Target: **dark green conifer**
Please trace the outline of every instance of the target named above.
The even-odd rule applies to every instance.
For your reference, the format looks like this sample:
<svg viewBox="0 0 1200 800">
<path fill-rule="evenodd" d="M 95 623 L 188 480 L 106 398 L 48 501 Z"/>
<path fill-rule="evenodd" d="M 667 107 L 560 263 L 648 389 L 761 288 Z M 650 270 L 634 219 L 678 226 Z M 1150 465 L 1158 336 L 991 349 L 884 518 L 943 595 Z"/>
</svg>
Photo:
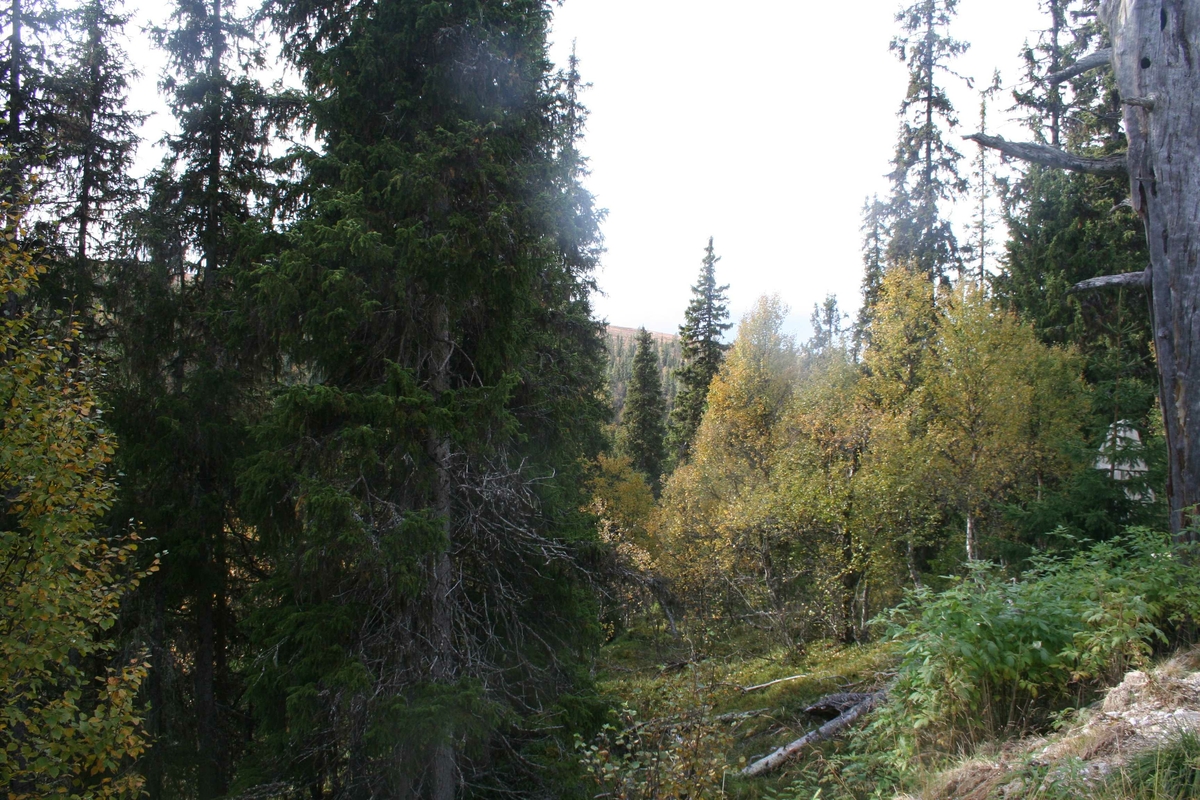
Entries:
<svg viewBox="0 0 1200 800">
<path fill-rule="evenodd" d="M 52 87 L 55 96 L 54 141 L 56 169 L 49 173 L 44 199 L 56 223 L 57 267 L 52 276 L 59 285 L 49 290 L 85 302 L 93 296 L 103 268 L 97 262 L 116 256 L 124 240 L 117 229 L 119 220 L 140 200 L 140 190 L 130 170 L 138 140 L 136 129 L 145 116 L 127 108 L 129 81 L 133 75 L 128 56 L 119 42 L 130 16 L 120 12 L 117 0 L 87 0 L 65 15 L 71 41 L 63 57 L 62 69 Z"/>
<path fill-rule="evenodd" d="M 704 412 L 709 385 L 721 366 L 727 346 L 720 339 L 731 326 L 725 293 L 729 285 L 718 286 L 715 277 L 715 265 L 721 259 L 715 254 L 712 236 L 709 238 L 697 283 L 692 288 L 692 298 L 685 312 L 685 322 L 680 328 L 682 364 L 676 373 L 679 388 L 670 418 L 668 442 L 669 456 L 676 464 L 686 459 Z"/>
<path fill-rule="evenodd" d="M 646 328 L 639 328 L 632 368 L 619 427 L 619 445 L 624 454 L 630 458 L 634 468 L 645 474 L 653 486 L 657 487 L 663 470 L 666 410 L 662 387 L 656 343 Z"/>
<path fill-rule="evenodd" d="M 1166 525 L 1162 506 L 1131 499 L 1150 497 L 1143 489 L 1114 481 L 1092 465 L 1114 422 L 1125 422 L 1142 431 L 1148 448 L 1137 456 L 1152 465 L 1148 481 L 1162 481 L 1163 443 L 1148 436 L 1159 381 L 1151 350 L 1152 328 L 1143 291 L 1123 289 L 1114 296 L 1076 295 L 1069 291 L 1077 282 L 1106 274 L 1141 271 L 1149 259 L 1142 223 L 1124 204 L 1129 192 L 1127 179 L 1070 173 L 1030 165 L 1005 196 L 1005 215 L 1009 230 L 1004 268 L 993 281 L 998 296 L 1032 324 L 1044 342 L 1078 348 L 1085 360 L 1085 376 L 1092 388 L 1093 415 L 1086 428 L 1088 442 L 1077 455 L 1081 467 L 1066 485 L 1046 486 L 1021 523 L 1032 537 L 1061 526 L 1090 537 L 1105 538 L 1132 524 Z M 1108 70 L 1091 70 L 1060 84 L 1051 84 L 1046 76 L 1071 66 L 1079 57 L 1107 45 L 1106 34 L 1095 20 L 1096 0 L 1045 0 L 1042 5 L 1049 23 L 1035 45 L 1025 49 L 1026 79 L 1015 96 L 1019 107 L 1028 110 L 1027 123 L 1033 138 L 1084 156 L 1097 157 L 1125 151 L 1121 103 Z"/>
<path fill-rule="evenodd" d="M 966 183 L 957 170 L 962 156 L 947 140 L 945 135 L 957 125 L 956 113 L 940 80 L 943 74 L 953 75 L 948 64 L 969 46 L 952 38 L 947 32 L 957 8 L 957 0 L 918 0 L 895 16 L 902 30 L 889 46 L 909 68 L 909 85 L 900 109 L 901 129 L 891 174 L 892 190 L 888 205 L 890 225 L 888 263 L 918 270 L 933 280 L 946 281 L 947 270 L 957 264 L 959 257 L 956 238 L 949 221 L 943 217 L 938 204 L 966 191 Z"/>
<path fill-rule="evenodd" d="M 57 115 L 53 87 L 59 68 L 55 56 L 56 40 L 61 33 L 62 16 L 54 0 L 9 0 L 3 18 L 8 34 L 0 38 L 0 95 L 3 99 L 4 118 L 0 125 L 0 143 L 6 155 L 4 170 L 6 187 L 21 186 L 33 169 L 53 164 L 51 147 L 55 134 L 54 120 Z"/>
<path fill-rule="evenodd" d="M 875 196 L 864 201 L 862 216 L 863 253 L 864 277 L 862 285 L 862 303 L 853 328 L 852 339 L 855 352 L 860 353 L 870 342 L 870 331 L 880 297 L 887 256 L 887 206 Z"/>
<path fill-rule="evenodd" d="M 261 62 L 254 32 L 223 0 L 177 0 L 168 25 L 154 34 L 167 53 L 168 67 L 162 81 L 179 129 L 166 138 L 167 158 L 150 178 L 147 206 L 126 217 L 133 253 L 115 263 L 103 292 L 115 320 L 111 337 L 119 353 L 111 372 L 112 423 L 123 443 L 122 516 L 137 518 L 167 553 L 160 571 L 142 585 L 140 610 L 155 666 L 147 682 L 148 726 L 156 744 L 142 762 L 152 800 L 186 791 L 201 800 L 226 795 L 246 734 L 240 670 L 246 665 L 241 600 L 249 578 L 262 568 L 239 514 L 235 464 L 248 453 L 249 423 L 264 390 L 257 331 L 263 314 L 244 292 L 245 278 L 266 248 L 272 196 L 270 142 L 277 107 L 252 75 Z"/>
<path fill-rule="evenodd" d="M 579 470 L 601 445 L 603 341 L 587 300 L 598 251 L 597 215 L 580 183 L 578 78 L 548 74 L 545 3 L 407 0 L 378 4 L 273 2 L 268 10 L 305 85 L 315 147 L 301 152 L 298 193 L 311 201 L 289 230 L 287 246 L 259 267 L 256 286 L 292 377 L 257 430 L 260 452 L 247 462 L 240 484 L 272 570 L 260 587 L 251 640 L 263 657 L 249 691 L 259 729 L 240 783 L 339 789 L 345 797 L 453 798 L 464 783 L 507 796 L 559 796 L 543 784 L 571 735 L 555 703 L 579 680 L 573 657 L 588 645 L 590 601 L 575 567 L 573 541 L 589 535 Z"/>
</svg>

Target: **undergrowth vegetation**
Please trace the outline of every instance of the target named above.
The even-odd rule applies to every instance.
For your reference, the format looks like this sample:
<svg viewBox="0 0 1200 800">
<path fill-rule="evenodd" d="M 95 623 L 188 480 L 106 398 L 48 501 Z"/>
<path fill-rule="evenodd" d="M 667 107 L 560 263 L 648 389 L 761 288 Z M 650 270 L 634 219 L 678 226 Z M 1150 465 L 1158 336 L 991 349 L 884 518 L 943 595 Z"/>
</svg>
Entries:
<svg viewBox="0 0 1200 800">
<path fill-rule="evenodd" d="M 1098 543 L 1067 558 L 1038 557 L 1020 579 L 1009 579 L 1001 566 L 983 562 L 970 566 L 968 576 L 938 594 L 922 588 L 911 592 L 885 619 L 890 639 L 901 647 L 901 662 L 892 700 L 875 725 L 875 734 L 886 733 L 903 760 L 944 752 L 1007 732 L 1020 732 L 1044 726 L 1053 712 L 1091 700 L 1097 691 L 1113 683 L 1130 668 L 1142 666 L 1157 646 L 1169 644 L 1177 627 L 1200 615 L 1200 592 L 1192 576 L 1194 568 L 1164 534 L 1136 528 L 1113 541 Z"/>
<path fill-rule="evenodd" d="M 878 644 L 755 650 L 744 633 L 706 630 L 700 652 L 686 640 L 628 632 L 609 646 L 603 687 L 616 697 L 618 710 L 595 740 L 577 742 L 579 756 L 601 796 L 630 800 L 691 797 L 771 798 L 778 800 L 891 797 L 902 791 L 920 791 L 939 770 L 976 748 L 1061 725 L 1130 669 L 1145 667 L 1153 656 L 1184 640 L 1191 620 L 1200 617 L 1200 594 L 1188 555 L 1162 533 L 1134 528 L 1111 541 L 1088 545 L 1069 555 L 1037 557 L 1020 576 L 997 564 L 980 562 L 944 590 L 912 589 L 897 608 L 875 621 Z M 839 741 L 822 743 L 767 781 L 740 780 L 737 773 L 748 762 L 816 727 L 820 721 L 803 713 L 806 705 L 830 691 L 874 691 L 887 688 L 888 700 L 865 725 Z M 1187 737 L 1147 762 L 1131 762 L 1114 780 L 1111 797 L 1194 797 L 1171 789 L 1138 795 L 1147 786 L 1187 786 L 1197 762 Z M 1069 770 L 1049 783 L 1072 786 Z M 1030 786 L 1047 782 L 1031 766 Z"/>
</svg>

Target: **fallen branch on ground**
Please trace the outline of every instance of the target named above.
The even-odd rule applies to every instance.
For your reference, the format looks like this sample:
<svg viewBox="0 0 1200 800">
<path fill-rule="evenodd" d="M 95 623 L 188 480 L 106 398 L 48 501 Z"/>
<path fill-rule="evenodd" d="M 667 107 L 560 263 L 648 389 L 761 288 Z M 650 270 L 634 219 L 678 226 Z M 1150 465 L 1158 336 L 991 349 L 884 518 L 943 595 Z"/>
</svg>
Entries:
<svg viewBox="0 0 1200 800">
<path fill-rule="evenodd" d="M 746 693 L 762 689 L 782 683 L 810 677 L 808 674 L 801 674 L 783 678 L 777 679 L 763 683 L 746 687 L 744 686 L 736 686 L 741 692 Z"/>
<path fill-rule="evenodd" d="M 869 712 L 885 699 L 887 691 L 881 691 L 866 696 L 864 700 L 814 731 L 780 748 L 773 753 L 747 766 L 741 773 L 744 777 L 755 777 L 777 768 L 792 758 L 808 745 L 829 739 L 851 725 L 861 716 Z"/>
</svg>

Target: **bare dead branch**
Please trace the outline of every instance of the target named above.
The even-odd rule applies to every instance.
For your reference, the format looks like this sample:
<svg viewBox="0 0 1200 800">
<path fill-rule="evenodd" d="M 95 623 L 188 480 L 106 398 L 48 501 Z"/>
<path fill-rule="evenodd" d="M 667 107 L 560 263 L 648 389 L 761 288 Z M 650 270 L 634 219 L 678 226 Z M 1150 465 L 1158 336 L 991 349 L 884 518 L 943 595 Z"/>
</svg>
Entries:
<svg viewBox="0 0 1200 800">
<path fill-rule="evenodd" d="M 776 769 L 785 763 L 810 744 L 826 740 L 833 737 L 852 724 L 860 717 L 873 709 L 886 698 L 886 692 L 882 691 L 868 695 L 866 699 L 817 729 L 794 741 L 778 749 L 771 754 L 749 765 L 743 769 L 741 774 L 746 777 L 754 777 Z"/>
<path fill-rule="evenodd" d="M 1047 76 L 1046 81 L 1051 86 L 1060 84 L 1076 76 L 1095 68 L 1110 65 L 1112 60 L 1112 48 L 1104 48 L 1082 58 L 1074 64 L 1064 69 Z"/>
<path fill-rule="evenodd" d="M 1154 110 L 1157 98 L 1154 94 L 1146 97 L 1133 97 L 1122 99 L 1123 104 L 1143 108 L 1150 112 Z"/>
<path fill-rule="evenodd" d="M 809 677 L 807 673 L 778 679 L 755 685 L 743 687 L 741 686 L 737 687 L 741 692 L 746 693 L 770 687 L 781 683 L 793 681 Z"/>
<path fill-rule="evenodd" d="M 1149 268 L 1145 271 L 1102 276 L 1085 280 L 1074 285 L 1068 292 L 1073 293 L 1130 286 L 1145 289 L 1149 289 L 1151 285 L 1151 276 Z"/>
<path fill-rule="evenodd" d="M 1081 157 L 1047 145 L 1025 142 L 1011 142 L 1000 137 L 981 133 L 966 135 L 964 139 L 974 141 L 983 146 L 998 150 L 1005 155 L 1028 162 L 1050 167 L 1102 176 L 1124 176 L 1128 174 L 1127 158 L 1124 153 L 1098 158 Z"/>
</svg>

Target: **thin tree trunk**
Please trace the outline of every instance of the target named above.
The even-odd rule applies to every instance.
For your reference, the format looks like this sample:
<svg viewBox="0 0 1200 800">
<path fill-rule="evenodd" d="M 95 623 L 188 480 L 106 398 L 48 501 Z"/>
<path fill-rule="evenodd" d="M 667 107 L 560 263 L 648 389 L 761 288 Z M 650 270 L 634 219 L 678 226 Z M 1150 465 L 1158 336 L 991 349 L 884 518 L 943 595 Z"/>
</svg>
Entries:
<svg viewBox="0 0 1200 800">
<path fill-rule="evenodd" d="M 8 123 L 9 131 L 9 150 L 11 155 L 18 150 L 21 138 L 21 114 L 22 110 L 21 91 L 21 63 L 23 55 L 22 38 L 22 28 L 23 14 L 21 0 L 12 0 L 11 13 L 10 58 Z"/>
<path fill-rule="evenodd" d="M 978 553 L 976 535 L 976 523 L 974 514 L 968 511 L 966 519 L 966 532 L 965 536 L 967 561 L 973 561 L 978 559 Z"/>
<path fill-rule="evenodd" d="M 450 472 L 451 448 L 449 439 L 443 432 L 433 431 L 430 442 L 435 468 L 435 507 L 442 520 L 444 535 L 444 548 L 433 557 L 431 625 L 434 650 L 432 676 L 436 683 L 451 684 L 456 676 L 452 626 L 451 595 L 453 588 L 453 567 L 451 559 L 453 529 L 452 520 L 452 484 Z M 456 755 L 453 744 L 453 730 L 440 732 L 444 739 L 436 744 L 431 765 L 433 778 L 431 800 L 454 800 L 457 784 Z M 437 395 L 449 388 L 450 333 L 447 309 L 441 304 L 436 313 L 432 388 Z"/>
<path fill-rule="evenodd" d="M 205 589 L 198 593 L 196 600 L 196 633 L 197 637 L 193 677 L 198 759 L 197 796 L 201 800 L 210 800 L 220 796 L 219 765 L 215 755 L 218 749 L 216 743 L 217 736 L 216 703 L 214 687 L 214 607 L 213 596 L 210 590 Z"/>
<path fill-rule="evenodd" d="M 148 706 L 147 715 L 147 729 L 151 742 L 149 752 L 142 762 L 142 767 L 146 780 L 145 787 L 149 800 L 164 800 L 163 792 L 164 762 L 162 741 L 164 732 L 164 705 L 163 677 L 166 671 L 165 623 L 165 585 L 161 573 L 152 578 L 154 585 L 151 631 L 151 668 L 146 678 Z"/>
<path fill-rule="evenodd" d="M 1168 451 L 1168 491 L 1171 531 L 1179 541 L 1195 541 L 1196 506 L 1200 501 L 1200 159 L 1200 0 L 1105 0 L 1100 16 L 1108 26 L 1113 40 L 1113 64 L 1123 102 L 1133 207 L 1144 221 L 1149 246 L 1155 345 Z"/>
<path fill-rule="evenodd" d="M 203 236 L 204 259 L 203 282 L 205 291 L 212 291 L 212 280 L 218 266 L 217 243 L 220 225 L 219 204 L 221 169 L 222 92 L 221 83 L 223 78 L 222 63 L 224 48 L 224 34 L 222 26 L 222 0 L 213 0 L 212 35 L 212 48 L 208 72 L 207 107 L 209 130 L 209 153 L 206 168 L 206 195 L 205 228 Z"/>
</svg>

